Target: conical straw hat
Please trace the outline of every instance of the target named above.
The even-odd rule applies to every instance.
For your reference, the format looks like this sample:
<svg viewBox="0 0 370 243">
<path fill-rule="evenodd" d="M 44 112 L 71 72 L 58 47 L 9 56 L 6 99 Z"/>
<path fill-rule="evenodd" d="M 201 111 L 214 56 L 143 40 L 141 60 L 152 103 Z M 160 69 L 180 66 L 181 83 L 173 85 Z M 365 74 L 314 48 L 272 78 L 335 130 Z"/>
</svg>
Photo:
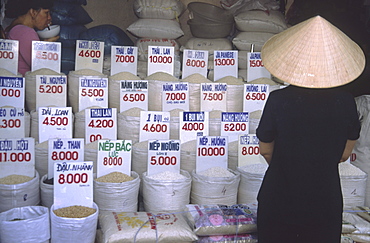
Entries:
<svg viewBox="0 0 370 243">
<path fill-rule="evenodd" d="M 263 63 L 266 69 L 274 76 L 288 83 L 298 86 L 312 88 L 329 88 L 343 85 L 352 81 L 358 77 L 364 69 L 365 65 L 365 57 L 361 48 L 353 41 L 341 31 L 320 16 L 316 16 L 289 28 L 286 30 L 270 38 L 262 48 L 261 53 Z"/>
</svg>

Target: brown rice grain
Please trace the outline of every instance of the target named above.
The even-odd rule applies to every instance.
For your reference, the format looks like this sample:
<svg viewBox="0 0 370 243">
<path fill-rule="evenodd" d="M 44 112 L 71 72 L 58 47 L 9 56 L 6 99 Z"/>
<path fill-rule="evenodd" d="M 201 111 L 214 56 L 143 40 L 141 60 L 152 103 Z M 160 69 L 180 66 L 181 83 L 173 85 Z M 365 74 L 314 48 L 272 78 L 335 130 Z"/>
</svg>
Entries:
<svg viewBox="0 0 370 243">
<path fill-rule="evenodd" d="M 89 216 L 95 213 L 96 211 L 96 209 L 88 207 L 76 205 L 73 206 L 65 207 L 54 210 L 53 211 L 55 215 L 59 217 L 70 218 L 84 218 Z"/>
<path fill-rule="evenodd" d="M 99 177 L 94 180 L 98 182 L 109 183 L 120 183 L 130 181 L 134 179 L 134 178 L 124 173 L 118 172 L 112 172 L 110 173 L 100 177 Z"/>
<path fill-rule="evenodd" d="M 7 177 L 0 178 L 0 184 L 11 185 L 19 184 L 27 182 L 33 179 L 33 178 L 28 176 L 20 175 L 12 174 L 14 175 L 5 176 Z"/>
</svg>

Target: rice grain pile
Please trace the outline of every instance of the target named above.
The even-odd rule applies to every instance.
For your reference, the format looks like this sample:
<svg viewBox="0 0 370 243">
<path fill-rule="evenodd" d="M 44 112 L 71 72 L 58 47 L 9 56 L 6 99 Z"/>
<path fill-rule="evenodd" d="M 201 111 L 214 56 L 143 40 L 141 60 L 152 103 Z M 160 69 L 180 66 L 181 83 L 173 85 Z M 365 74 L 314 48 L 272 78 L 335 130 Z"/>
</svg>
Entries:
<svg viewBox="0 0 370 243">
<path fill-rule="evenodd" d="M 152 175 L 148 176 L 150 179 L 157 180 L 165 181 L 180 180 L 186 179 L 187 178 L 179 173 L 177 173 L 169 171 L 165 171 Z"/>
<path fill-rule="evenodd" d="M 55 215 L 59 217 L 70 218 L 84 218 L 89 216 L 95 213 L 96 211 L 96 209 L 88 207 L 76 205 L 72 206 L 57 209 L 53 211 Z"/>
<path fill-rule="evenodd" d="M 178 79 L 174 76 L 170 74 L 163 72 L 157 72 L 155 73 L 154 73 L 146 77 L 146 80 L 150 80 L 167 81 L 178 81 Z"/>
<path fill-rule="evenodd" d="M 277 83 L 270 79 L 265 77 L 261 77 L 263 78 L 260 78 L 253 80 L 247 83 L 250 84 L 263 84 L 274 85 L 278 85 Z"/>
<path fill-rule="evenodd" d="M 246 83 L 242 81 L 244 80 L 231 76 L 227 76 L 222 78 L 221 78 L 215 81 L 218 83 L 225 83 L 229 85 L 242 85 Z"/>
<path fill-rule="evenodd" d="M 193 73 L 195 74 L 192 74 L 181 80 L 184 82 L 192 83 L 196 84 L 205 83 L 212 83 L 214 82 L 208 79 L 202 75 L 198 73 Z"/>
<path fill-rule="evenodd" d="M 0 178 L 0 184 L 8 185 L 12 185 L 24 183 L 32 180 L 33 178 L 28 176 L 12 174 L 12 175 L 7 176 L 2 178 Z"/>
<path fill-rule="evenodd" d="M 235 176 L 235 175 L 225 168 L 219 167 L 212 167 L 204 171 L 198 172 L 197 174 L 210 177 L 231 177 Z"/>
<path fill-rule="evenodd" d="M 120 183 L 130 181 L 134 179 L 134 178 L 124 173 L 120 172 L 112 172 L 110 173 L 100 177 L 96 178 L 95 181 L 106 183 Z"/>
</svg>

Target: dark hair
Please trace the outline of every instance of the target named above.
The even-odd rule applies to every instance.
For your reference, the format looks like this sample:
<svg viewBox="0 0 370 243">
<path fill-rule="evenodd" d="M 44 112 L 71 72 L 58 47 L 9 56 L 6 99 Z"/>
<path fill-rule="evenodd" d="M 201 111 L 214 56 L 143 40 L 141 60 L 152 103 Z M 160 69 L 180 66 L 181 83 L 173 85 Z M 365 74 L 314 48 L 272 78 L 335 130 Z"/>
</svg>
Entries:
<svg viewBox="0 0 370 243">
<path fill-rule="evenodd" d="M 8 18 L 15 18 L 25 14 L 31 9 L 39 10 L 40 9 L 51 9 L 53 6 L 53 0 L 8 0 L 7 4 L 5 6 L 5 16 Z"/>
</svg>

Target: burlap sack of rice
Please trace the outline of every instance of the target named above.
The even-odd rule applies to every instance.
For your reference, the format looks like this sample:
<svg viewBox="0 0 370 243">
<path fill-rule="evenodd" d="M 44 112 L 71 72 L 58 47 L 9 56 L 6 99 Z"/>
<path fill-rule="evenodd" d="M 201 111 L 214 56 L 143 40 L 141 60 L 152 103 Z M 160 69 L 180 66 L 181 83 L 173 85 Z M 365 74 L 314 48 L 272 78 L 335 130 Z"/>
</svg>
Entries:
<svg viewBox="0 0 370 243">
<path fill-rule="evenodd" d="M 370 222 L 358 214 L 362 211 L 362 207 L 354 207 L 352 212 L 343 212 L 343 222 L 346 222 L 346 224 L 342 224 L 342 233 L 344 234 L 348 234 L 348 236 L 356 242 L 369 242 L 370 238 Z"/>
<path fill-rule="evenodd" d="M 37 170 L 35 173 L 35 177 L 31 178 L 18 175 L 12 175 L 8 177 L 0 178 L 0 212 L 6 211 L 13 208 L 17 207 L 28 206 L 34 206 L 40 203 L 39 179 L 40 180 Z"/>
<path fill-rule="evenodd" d="M 45 141 L 41 143 L 37 143 L 35 146 L 35 169 L 38 171 L 39 175 L 44 175 L 48 173 L 48 141 Z"/>
<path fill-rule="evenodd" d="M 144 141 L 140 142 L 133 144 L 132 149 L 132 170 L 136 172 L 141 178 L 142 176 L 142 174 L 147 171 L 148 157 L 148 141 Z"/>
<path fill-rule="evenodd" d="M 211 171 L 217 167 L 213 167 L 206 171 L 210 171 L 207 175 L 203 175 L 203 172 L 196 173 L 195 170 L 192 173 L 192 179 L 191 202 L 193 204 L 216 204 L 233 205 L 237 203 L 237 197 L 238 187 L 240 179 L 240 173 L 229 169 L 217 170 Z"/>
<path fill-rule="evenodd" d="M 63 73 L 59 73 L 47 68 L 42 68 L 32 72 L 30 71 L 26 72 L 24 77 L 25 77 L 25 106 L 27 111 L 30 112 L 36 109 L 36 76 L 39 75 L 64 75 Z"/>
<path fill-rule="evenodd" d="M 117 118 L 117 138 L 121 140 L 131 140 L 133 144 L 139 142 L 140 134 L 140 112 L 144 110 L 138 107 L 134 107 L 132 108 L 120 113 L 118 113 Z"/>
<path fill-rule="evenodd" d="M 201 84 L 204 83 L 211 83 L 213 82 L 202 75 L 198 73 L 196 73 L 190 75 L 183 79 L 181 81 L 190 83 L 189 84 L 189 111 L 200 111 L 200 102 L 201 88 Z"/>
<path fill-rule="evenodd" d="M 50 230 L 49 211 L 47 207 L 37 206 L 25 206 L 11 209 L 7 211 L 0 213 L 0 242 L 33 242 L 48 243 L 50 238 Z"/>
<path fill-rule="evenodd" d="M 151 213 L 147 212 L 139 212 L 135 213 L 125 212 L 114 212 L 102 211 L 99 216 L 99 223 L 103 233 L 103 243 L 130 243 L 134 242 L 141 243 L 151 243 L 155 242 L 162 243 L 170 243 L 193 242 L 197 240 L 197 237 L 186 221 L 185 217 L 181 214 L 162 213 L 154 212 Z"/>
<path fill-rule="evenodd" d="M 259 124 L 262 114 L 262 110 L 257 110 L 249 113 L 249 134 L 255 134 Z"/>
<path fill-rule="evenodd" d="M 190 173 L 196 168 L 196 152 L 197 140 L 195 139 L 181 144 L 180 159 L 181 162 L 180 165 L 181 170 L 184 170 Z"/>
<path fill-rule="evenodd" d="M 78 113 L 76 112 L 80 111 L 79 106 L 79 81 L 80 77 L 89 76 L 91 76 L 95 78 L 107 78 L 108 76 L 100 72 L 94 70 L 88 69 L 80 69 L 82 70 L 71 71 L 69 72 L 68 77 L 68 102 L 67 102 L 72 109 L 73 113 Z M 109 83 L 108 85 L 108 90 L 109 88 Z"/>
<path fill-rule="evenodd" d="M 238 163 L 238 151 L 239 141 L 237 140 L 238 141 L 233 141 L 228 143 L 228 168 L 235 171 L 237 169 Z"/>
<path fill-rule="evenodd" d="M 92 161 L 93 163 L 93 172 L 96 173 L 97 167 L 97 162 L 98 150 L 99 140 L 93 142 L 86 144 L 85 143 L 84 150 L 84 160 L 87 161 Z"/>
<path fill-rule="evenodd" d="M 78 209 L 78 211 L 74 213 L 69 213 L 63 217 L 57 216 L 54 211 L 56 206 L 53 204 L 50 210 L 51 230 L 51 242 L 56 243 L 75 242 L 94 243 L 96 234 L 99 210 L 97 205 L 93 202 L 93 207 L 88 210 Z M 76 218 L 73 216 L 85 213 L 90 214 L 91 209 L 95 209 L 95 212 L 90 215 L 86 217 Z"/>
<path fill-rule="evenodd" d="M 146 172 L 143 175 L 143 200 L 145 211 L 149 212 L 158 211 L 179 211 L 183 210 L 184 206 L 189 203 L 190 192 L 191 188 L 191 178 L 190 174 L 186 171 L 181 170 L 180 173 L 170 173 L 167 171 L 162 172 L 152 176 L 148 176 Z"/>
<path fill-rule="evenodd" d="M 257 203 L 257 196 L 263 180 L 263 178 L 268 167 L 268 164 L 252 164 L 239 167 L 237 169 L 241 176 L 238 191 L 238 204 L 250 204 Z"/>
<path fill-rule="evenodd" d="M 49 208 L 53 205 L 54 201 L 54 186 L 51 184 L 45 183 L 45 180 L 47 180 L 48 176 L 46 173 L 41 179 L 40 182 L 40 189 L 41 205 L 42 205 Z"/>
<path fill-rule="evenodd" d="M 180 127 L 180 119 L 179 114 L 182 110 L 183 113 L 185 111 L 181 109 L 174 109 L 170 111 L 170 139 L 178 140 L 179 139 Z"/>
<path fill-rule="evenodd" d="M 243 80 L 236 77 L 230 76 L 226 76 L 215 81 L 218 83 L 225 83 L 228 85 L 227 86 L 226 109 L 227 112 L 242 112 L 243 110 L 243 94 L 245 81 L 244 83 Z"/>
<path fill-rule="evenodd" d="M 209 136 L 221 136 L 221 116 L 222 112 L 226 112 L 225 111 L 217 110 L 213 110 L 209 112 Z"/>
<path fill-rule="evenodd" d="M 117 111 L 120 111 L 120 100 L 121 84 L 120 86 L 121 80 L 137 80 L 141 79 L 137 76 L 129 72 L 121 72 L 114 75 L 108 77 L 108 107 L 111 108 L 117 108 Z"/>
<path fill-rule="evenodd" d="M 140 184 L 140 180 L 139 176 L 136 172 L 132 171 L 130 176 L 120 173 L 126 176 L 115 175 L 111 173 L 107 175 L 106 182 L 101 182 L 98 178 L 94 180 L 94 201 L 98 206 L 100 210 L 118 211 L 131 212 L 136 212 L 138 208 L 138 197 Z"/>
</svg>

